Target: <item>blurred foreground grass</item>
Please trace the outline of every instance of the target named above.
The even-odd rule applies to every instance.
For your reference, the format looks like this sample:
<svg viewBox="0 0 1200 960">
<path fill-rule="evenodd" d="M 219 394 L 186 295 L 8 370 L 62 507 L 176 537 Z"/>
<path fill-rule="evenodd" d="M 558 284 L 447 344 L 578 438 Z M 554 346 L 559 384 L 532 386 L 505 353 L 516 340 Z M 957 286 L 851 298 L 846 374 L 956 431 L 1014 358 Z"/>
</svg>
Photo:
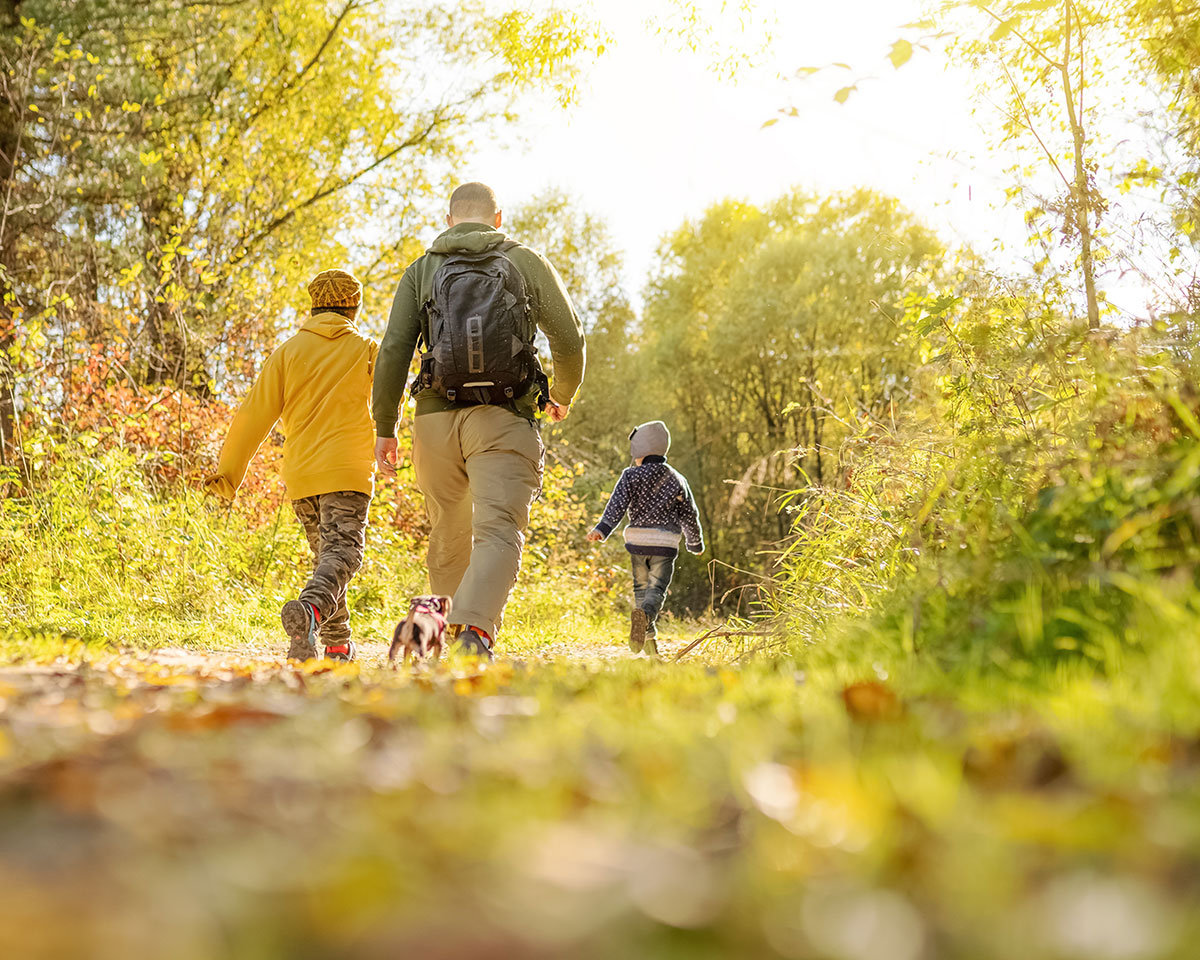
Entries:
<svg viewBox="0 0 1200 960">
<path fill-rule="evenodd" d="M 116 652 L 53 640 L 4 644 L 0 683 L 0 949 L 2 957 L 313 958 L 767 957 L 914 960 L 925 958 L 1184 958 L 1200 940 L 1200 710 L 1179 689 L 1181 672 L 1195 678 L 1195 650 L 1180 648 L 1176 661 L 1117 682 L 1061 671 L 1041 683 L 954 685 L 913 661 L 867 669 L 783 660 L 727 668 L 714 649 L 711 662 L 587 658 L 621 637 L 619 622 L 592 626 L 578 659 L 540 657 L 538 642 L 485 669 L 450 664 L 414 675 L 373 665 L 382 648 L 370 648 L 364 665 L 288 667 L 264 634 L 256 657 L 177 650 Z"/>
</svg>

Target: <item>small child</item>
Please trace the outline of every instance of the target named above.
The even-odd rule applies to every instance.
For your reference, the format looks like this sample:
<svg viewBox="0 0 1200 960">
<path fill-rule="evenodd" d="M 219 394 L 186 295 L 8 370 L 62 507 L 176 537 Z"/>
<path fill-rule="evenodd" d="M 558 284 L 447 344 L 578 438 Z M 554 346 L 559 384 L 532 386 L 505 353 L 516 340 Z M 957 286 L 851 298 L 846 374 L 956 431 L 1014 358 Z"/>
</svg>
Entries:
<svg viewBox="0 0 1200 960">
<path fill-rule="evenodd" d="M 347 583 L 362 564 L 368 510 L 373 491 L 375 430 L 368 410 L 378 344 L 359 333 L 356 321 L 363 286 L 353 275 L 338 269 L 321 272 L 307 287 L 312 301 L 311 315 L 296 333 L 272 353 L 234 418 L 222 448 L 217 473 L 205 479 L 206 490 L 231 501 L 257 449 L 278 420 L 284 433 L 283 480 L 315 557 L 312 576 L 297 598 L 282 605 L 281 622 L 291 641 L 288 658 L 302 660 L 315 658 L 318 629 L 327 659 L 354 660 L 346 598 Z"/>
<path fill-rule="evenodd" d="M 625 547 L 631 555 L 634 602 L 631 618 L 630 649 L 657 656 L 657 623 L 673 574 L 681 532 L 689 553 L 699 554 L 704 550 L 703 535 L 696 505 L 686 479 L 665 462 L 670 443 L 670 433 L 662 421 L 651 421 L 634 428 L 630 435 L 630 453 L 635 465 L 624 470 L 614 489 L 602 518 L 587 536 L 588 541 L 605 541 L 629 509 L 630 520 L 624 531 Z"/>
</svg>

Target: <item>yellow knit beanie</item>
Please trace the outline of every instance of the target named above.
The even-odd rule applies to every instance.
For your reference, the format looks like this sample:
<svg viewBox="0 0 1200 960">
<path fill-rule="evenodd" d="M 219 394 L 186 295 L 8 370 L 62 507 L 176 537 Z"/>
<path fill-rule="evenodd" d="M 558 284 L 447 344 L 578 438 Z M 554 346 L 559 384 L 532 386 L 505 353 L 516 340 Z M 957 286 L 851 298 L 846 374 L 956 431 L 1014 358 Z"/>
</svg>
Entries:
<svg viewBox="0 0 1200 960">
<path fill-rule="evenodd" d="M 312 281 L 307 288 L 312 300 L 313 309 L 338 307 L 343 308 L 356 308 L 361 304 L 362 284 L 358 279 L 346 271 L 334 269 L 321 272 Z"/>
</svg>

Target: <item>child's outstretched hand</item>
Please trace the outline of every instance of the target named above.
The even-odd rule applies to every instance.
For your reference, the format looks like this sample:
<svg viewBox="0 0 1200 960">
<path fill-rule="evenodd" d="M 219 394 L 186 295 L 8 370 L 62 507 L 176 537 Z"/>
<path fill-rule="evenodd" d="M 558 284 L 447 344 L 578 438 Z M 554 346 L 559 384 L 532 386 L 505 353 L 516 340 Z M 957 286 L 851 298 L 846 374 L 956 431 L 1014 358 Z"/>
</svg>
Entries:
<svg viewBox="0 0 1200 960">
<path fill-rule="evenodd" d="M 203 482 L 204 491 L 206 495 L 213 495 L 223 500 L 232 502 L 237 491 L 225 476 L 217 474 L 206 477 Z"/>
<path fill-rule="evenodd" d="M 587 535 L 586 539 L 590 542 L 600 542 L 603 538 L 602 534 L 597 530 L 593 528 Z"/>
</svg>

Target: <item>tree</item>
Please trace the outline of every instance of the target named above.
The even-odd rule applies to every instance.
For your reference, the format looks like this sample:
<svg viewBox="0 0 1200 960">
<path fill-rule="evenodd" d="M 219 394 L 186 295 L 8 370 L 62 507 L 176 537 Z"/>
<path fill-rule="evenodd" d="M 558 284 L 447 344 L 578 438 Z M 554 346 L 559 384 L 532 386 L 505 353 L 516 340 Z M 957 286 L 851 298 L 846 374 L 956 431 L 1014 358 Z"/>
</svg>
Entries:
<svg viewBox="0 0 1200 960">
<path fill-rule="evenodd" d="M 929 19 L 906 25 L 907 34 L 894 42 L 888 58 L 897 70 L 909 62 L 918 49 L 943 48 L 948 62 L 968 64 L 975 69 L 983 114 L 995 106 L 1001 111 L 997 146 L 1012 149 L 1017 159 L 1011 169 L 1016 185 L 1010 193 L 1030 198 L 1024 218 L 1043 251 L 1035 266 L 1039 274 L 1051 268 L 1079 276 L 1089 329 L 1099 327 L 1102 296 L 1099 283 L 1105 259 L 1119 256 L 1138 269 L 1138 242 L 1130 228 L 1125 250 L 1117 252 L 1105 245 L 1111 234 L 1102 224 L 1111 212 L 1111 196 L 1129 183 L 1127 150 L 1119 145 L 1100 147 L 1101 134 L 1134 119 L 1120 114 L 1131 80 L 1120 73 L 1127 62 L 1128 38 L 1117 29 L 1119 4 L 1108 0 L 940 0 Z M 843 103 L 860 88 L 856 82 L 837 89 L 833 99 Z M 801 67 L 796 74 L 805 78 L 825 71 L 824 67 Z M 1069 264 L 1056 263 L 1059 246 L 1072 251 Z M 779 110 L 785 116 L 799 116 L 797 107 Z"/>
<path fill-rule="evenodd" d="M 206 391 L 213 380 L 233 375 L 275 340 L 276 329 L 303 301 L 303 283 L 321 263 L 357 264 L 373 283 L 368 302 L 383 302 L 434 191 L 440 194 L 472 138 L 515 118 L 519 98 L 540 89 L 569 101 L 576 65 L 593 38 L 588 26 L 572 15 L 500 9 L 480 2 L 412 7 L 364 0 L 244 0 L 227 4 L 150 0 L 136 5 L 108 0 L 12 2 L 0 27 L 0 63 L 8 77 L 0 91 L 0 133 L 6 201 L 0 228 L 0 258 L 12 328 L 42 317 L 65 346 L 58 371 L 69 380 L 71 342 L 128 343 L 130 372 L 138 381 Z"/>
<path fill-rule="evenodd" d="M 904 403 L 917 357 L 907 324 L 905 301 L 937 287 L 943 250 L 934 237 L 890 199 L 861 191 L 823 199 L 797 192 L 763 209 L 735 200 L 715 205 L 697 222 L 685 224 L 662 246 L 660 269 L 647 290 L 639 373 L 641 382 L 656 393 L 677 438 L 682 470 L 692 479 L 703 518 L 718 555 L 744 556 L 788 534 L 789 519 L 779 513 L 780 495 L 796 488 L 843 483 L 839 459 L 842 446 L 864 419 L 880 416 L 893 403 Z"/>
<path fill-rule="evenodd" d="M 1089 329 L 1099 327 L 1100 315 L 1096 278 L 1095 231 L 1106 204 L 1095 184 L 1097 165 L 1094 146 L 1089 142 L 1090 88 L 1102 72 L 1101 33 L 1107 31 L 1106 5 L 1066 0 L 1026 0 L 990 3 L 954 1 L 943 5 L 944 16 L 964 14 L 972 24 L 962 32 L 961 47 L 976 63 L 991 62 L 1000 70 L 996 80 L 1004 92 L 1006 107 L 1004 134 L 1006 138 L 1032 138 L 1064 188 L 1062 195 L 1046 204 L 1059 217 L 1061 233 L 1077 244 L 1079 268 L 1082 276 Z M 1070 163 L 1066 168 L 1059 163 L 1061 148 L 1052 137 L 1061 130 L 1067 135 Z M 987 28 L 972 34 L 981 20 Z"/>
<path fill-rule="evenodd" d="M 1128 5 L 1123 25 L 1127 36 L 1145 52 L 1154 77 L 1166 91 L 1169 108 L 1164 132 L 1180 151 L 1172 163 L 1160 166 L 1145 164 L 1130 175 L 1160 183 L 1175 213 L 1173 240 L 1182 237 L 1184 242 L 1170 244 L 1169 261 L 1177 261 L 1190 243 L 1193 252 L 1188 265 L 1182 269 L 1186 276 L 1185 307 L 1191 316 L 1200 315 L 1200 271 L 1196 266 L 1195 245 L 1200 234 L 1200 49 L 1196 42 L 1200 5 L 1179 0 L 1137 0 Z"/>
<path fill-rule="evenodd" d="M 608 471 L 613 451 L 620 450 L 631 426 L 633 385 L 632 368 L 635 315 L 627 295 L 623 261 L 602 218 L 580 208 L 574 199 L 561 190 L 550 189 L 505 215 L 511 235 L 543 253 L 559 271 L 580 315 L 587 338 L 587 366 L 585 384 L 573 411 L 569 431 L 577 456 L 581 452 Z"/>
</svg>

